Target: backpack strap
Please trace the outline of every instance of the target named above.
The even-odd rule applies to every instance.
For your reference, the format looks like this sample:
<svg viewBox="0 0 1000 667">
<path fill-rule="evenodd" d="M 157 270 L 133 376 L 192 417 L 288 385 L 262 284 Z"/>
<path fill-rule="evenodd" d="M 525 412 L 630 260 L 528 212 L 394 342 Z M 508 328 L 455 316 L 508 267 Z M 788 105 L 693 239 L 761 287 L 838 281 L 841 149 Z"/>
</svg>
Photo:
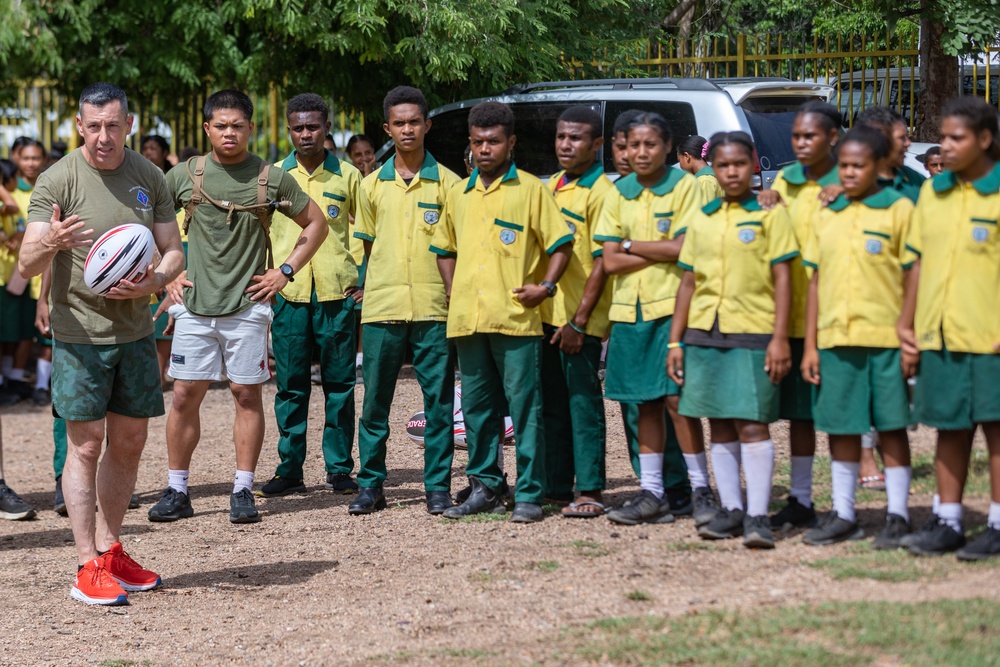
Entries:
<svg viewBox="0 0 1000 667">
<path fill-rule="evenodd" d="M 191 164 L 192 160 L 188 160 L 185 164 L 188 175 L 192 183 L 192 193 L 190 198 L 185 207 L 185 214 L 183 224 L 183 231 L 186 236 L 188 231 L 194 212 L 198 205 L 204 201 L 203 192 L 204 174 L 207 157 L 203 155 L 193 158 L 194 164 L 194 171 L 192 172 Z"/>
<path fill-rule="evenodd" d="M 257 204 L 259 208 L 257 210 L 257 216 L 264 233 L 266 245 L 267 269 L 274 269 L 273 250 L 269 231 L 274 208 L 268 205 L 269 201 L 268 196 L 268 183 L 270 175 L 271 165 L 266 161 L 261 161 L 257 183 Z"/>
</svg>

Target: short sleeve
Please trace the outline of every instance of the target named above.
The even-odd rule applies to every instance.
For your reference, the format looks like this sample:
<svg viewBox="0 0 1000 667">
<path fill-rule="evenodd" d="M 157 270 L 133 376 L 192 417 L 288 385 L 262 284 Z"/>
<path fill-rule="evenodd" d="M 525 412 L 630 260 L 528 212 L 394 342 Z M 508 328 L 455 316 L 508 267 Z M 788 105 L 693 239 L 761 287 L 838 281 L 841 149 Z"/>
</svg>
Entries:
<svg viewBox="0 0 1000 667">
<path fill-rule="evenodd" d="M 151 188 L 155 195 L 154 223 L 174 223 L 176 219 L 176 208 L 169 188 L 163 175 L 157 174 L 156 176 L 155 189 Z"/>
<path fill-rule="evenodd" d="M 795 238 L 791 220 L 786 207 L 782 204 L 768 211 L 764 218 L 765 231 L 768 242 L 768 259 L 772 265 L 792 260 L 800 254 L 798 245 Z"/>
<path fill-rule="evenodd" d="M 430 247 L 430 251 L 442 257 L 455 257 L 457 253 L 456 217 L 458 213 L 457 209 L 461 204 L 462 192 L 462 183 L 454 183 L 448 191 L 443 206 L 443 217 L 435 227 Z"/>
<path fill-rule="evenodd" d="M 376 237 L 376 210 L 374 199 L 376 193 L 378 173 L 374 171 L 362 181 L 359 188 L 357 212 L 355 216 L 354 237 L 364 240 L 374 241 Z"/>
<path fill-rule="evenodd" d="M 706 191 L 697 178 L 691 176 L 687 176 L 675 185 L 676 200 L 674 208 L 676 212 L 677 224 L 673 225 L 673 232 L 671 238 L 675 238 L 686 233 L 692 217 L 698 214 L 703 206 L 711 200 L 706 193 Z"/>
<path fill-rule="evenodd" d="M 592 192 L 588 198 L 586 210 L 586 217 L 590 224 L 588 227 L 590 239 L 588 249 L 592 257 L 600 257 L 603 253 L 603 244 L 596 239 L 596 227 L 600 220 L 606 198 L 606 191 L 604 192 Z"/>
<path fill-rule="evenodd" d="M 801 249 L 802 262 L 809 274 L 819 268 L 819 244 L 816 229 L 816 225 L 810 225 L 803 247 Z"/>
<path fill-rule="evenodd" d="M 919 260 L 923 251 L 923 244 L 921 238 L 921 233 L 923 222 L 923 218 L 928 207 L 926 203 L 931 197 L 923 197 L 924 205 L 918 198 L 918 204 L 914 207 L 906 233 L 904 237 L 904 248 L 909 253 L 908 257 L 913 258 L 913 261 Z"/>
<path fill-rule="evenodd" d="M 686 228 L 683 233 L 685 237 L 682 245 L 680 254 L 677 261 L 677 265 L 685 271 L 693 271 L 695 264 L 695 255 L 696 235 L 702 213 L 696 211 L 686 216 Z"/>
<path fill-rule="evenodd" d="M 271 172 L 272 176 L 276 173 L 280 175 L 277 191 L 279 200 L 286 200 L 292 202 L 286 215 L 290 218 L 298 216 L 308 205 L 310 201 L 308 194 L 304 192 L 291 174 L 279 168 L 272 168 Z"/>
<path fill-rule="evenodd" d="M 534 187 L 533 197 L 536 203 L 535 209 L 537 213 L 537 225 L 535 232 L 546 254 L 550 255 L 563 245 L 573 242 L 574 238 L 573 234 L 569 232 L 563 219 L 558 205 L 553 194 L 539 181 Z"/>
<path fill-rule="evenodd" d="M 38 178 L 29 202 L 28 209 L 24 214 L 27 222 L 49 222 L 53 212 L 53 205 L 61 202 L 57 194 L 58 186 L 49 175 L 43 172 Z M 61 207 L 65 209 L 65 201 Z"/>
<path fill-rule="evenodd" d="M 604 197 L 601 213 L 596 226 L 593 237 L 594 241 L 601 244 L 609 242 L 620 243 L 624 237 L 620 217 L 620 207 L 622 198 L 617 188 L 610 188 Z"/>
<path fill-rule="evenodd" d="M 361 175 L 359 170 L 352 168 L 349 172 L 347 183 L 349 194 L 349 213 L 351 217 L 356 219 L 358 214 L 359 202 L 361 194 L 360 188 L 361 182 Z"/>
<path fill-rule="evenodd" d="M 919 253 L 909 247 L 908 239 L 911 234 L 910 230 L 913 225 L 914 207 L 908 200 L 904 199 L 895 203 L 892 207 L 893 217 L 894 237 L 900 240 L 897 248 L 898 258 L 902 267 L 908 270 L 919 258 Z"/>
</svg>

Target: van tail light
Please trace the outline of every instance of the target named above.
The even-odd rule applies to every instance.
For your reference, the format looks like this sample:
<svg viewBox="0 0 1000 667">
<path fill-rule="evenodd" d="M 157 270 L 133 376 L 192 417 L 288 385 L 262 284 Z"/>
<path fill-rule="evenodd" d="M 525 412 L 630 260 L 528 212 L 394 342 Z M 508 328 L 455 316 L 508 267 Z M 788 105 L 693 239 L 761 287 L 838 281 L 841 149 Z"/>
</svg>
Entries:
<svg viewBox="0 0 1000 667">
<path fill-rule="evenodd" d="M 761 169 L 759 156 L 756 150 L 754 148 L 752 159 L 754 167 L 754 174 L 757 175 L 761 174 L 762 169 Z"/>
</svg>

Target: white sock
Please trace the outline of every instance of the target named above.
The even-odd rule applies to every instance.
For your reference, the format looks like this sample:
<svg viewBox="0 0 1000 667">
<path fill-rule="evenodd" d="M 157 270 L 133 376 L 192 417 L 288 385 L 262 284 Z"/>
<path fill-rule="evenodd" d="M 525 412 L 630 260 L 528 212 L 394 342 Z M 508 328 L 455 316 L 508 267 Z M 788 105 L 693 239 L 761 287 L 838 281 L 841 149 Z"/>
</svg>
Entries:
<svg viewBox="0 0 1000 667">
<path fill-rule="evenodd" d="M 938 518 L 942 521 L 958 532 L 962 533 L 962 522 L 963 508 L 961 503 L 951 503 L 941 502 L 938 507 Z"/>
<path fill-rule="evenodd" d="M 52 363 L 53 362 L 41 359 L 37 359 L 36 379 L 35 388 L 48 389 L 52 371 Z"/>
<path fill-rule="evenodd" d="M 608 346 L 608 340 L 602 341 L 602 350 L 601 354 L 600 361 L 606 361 Z"/>
<path fill-rule="evenodd" d="M 504 452 L 503 437 L 498 448 L 497 456 L 498 464 L 502 474 L 504 471 Z"/>
<path fill-rule="evenodd" d="M 768 516 L 772 483 L 774 460 L 774 442 L 769 439 L 763 441 L 748 443 L 740 443 L 741 454 L 747 490 L 747 514 L 752 517 Z"/>
<path fill-rule="evenodd" d="M 711 458 L 716 480 L 716 484 L 722 506 L 727 510 L 744 509 L 740 484 L 740 445 L 738 441 L 724 443 L 711 443 Z"/>
<path fill-rule="evenodd" d="M 237 470 L 235 476 L 233 491 L 234 494 L 244 489 L 251 490 L 254 478 L 254 472 Z"/>
<path fill-rule="evenodd" d="M 5 374 L 10 380 L 15 381 L 23 381 L 25 372 L 24 369 L 13 368 L 5 372 Z"/>
<path fill-rule="evenodd" d="M 356 355 L 356 367 L 361 367 L 363 362 L 363 353 L 359 351 Z"/>
<path fill-rule="evenodd" d="M 987 523 L 988 527 L 996 530 L 1000 530 L 1000 502 L 991 501 L 988 513 Z"/>
<path fill-rule="evenodd" d="M 4 376 L 9 377 L 11 371 L 13 367 L 13 356 L 3 356 L 0 360 L 0 371 Z"/>
<path fill-rule="evenodd" d="M 884 472 L 886 480 L 887 508 L 888 512 L 902 517 L 908 521 L 909 517 L 908 510 L 908 500 L 912 468 L 908 466 L 898 466 L 896 467 L 885 467 Z"/>
<path fill-rule="evenodd" d="M 939 516 L 938 512 L 940 504 L 940 498 L 939 494 L 935 493 L 932 499 L 932 512 L 935 516 Z"/>
<path fill-rule="evenodd" d="M 861 435 L 861 446 L 866 449 L 873 449 L 877 443 L 877 434 L 873 429 L 866 433 Z"/>
<path fill-rule="evenodd" d="M 688 454 L 684 453 L 683 456 L 688 471 L 690 483 L 693 489 L 704 488 L 709 486 L 707 454 L 703 451 L 696 454 Z"/>
<path fill-rule="evenodd" d="M 639 453 L 640 471 L 640 485 L 643 490 L 648 491 L 662 500 L 664 493 L 662 473 L 663 469 L 663 461 L 664 457 L 663 453 L 649 453 L 647 454 Z"/>
<path fill-rule="evenodd" d="M 799 503 L 806 507 L 812 507 L 811 491 L 812 483 L 812 469 L 814 457 L 810 456 L 791 456 L 790 491 L 790 496 L 795 498 Z"/>
<path fill-rule="evenodd" d="M 832 496 L 833 508 L 839 518 L 853 523 L 856 519 L 855 506 L 855 499 L 860 463 L 834 460 L 831 463 L 832 489 Z"/>
<path fill-rule="evenodd" d="M 189 470 L 174 470 L 168 469 L 168 486 L 178 492 L 187 494 L 188 486 Z"/>
</svg>

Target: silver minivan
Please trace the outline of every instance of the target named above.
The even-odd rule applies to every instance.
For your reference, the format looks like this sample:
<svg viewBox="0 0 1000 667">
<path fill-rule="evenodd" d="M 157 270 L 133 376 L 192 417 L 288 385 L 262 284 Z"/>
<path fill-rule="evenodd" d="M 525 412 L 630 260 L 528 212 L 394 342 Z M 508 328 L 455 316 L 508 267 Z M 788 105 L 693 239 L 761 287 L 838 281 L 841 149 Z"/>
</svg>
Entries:
<svg viewBox="0 0 1000 667">
<path fill-rule="evenodd" d="M 750 133 L 757 145 L 759 185 L 769 188 L 779 168 L 796 161 L 790 145 L 791 127 L 796 110 L 804 103 L 812 100 L 828 101 L 835 90 L 831 86 L 773 78 L 761 79 L 654 78 L 650 79 L 616 79 L 548 82 L 515 86 L 493 97 L 461 101 L 435 109 L 428 115 L 434 123 L 426 138 L 426 147 L 441 162 L 464 177 L 463 152 L 468 142 L 468 111 L 478 103 L 488 99 L 506 103 L 514 110 L 517 139 L 515 159 L 519 167 L 544 178 L 559 170 L 554 151 L 556 121 L 565 109 L 574 105 L 589 105 L 604 118 L 605 147 L 601 156 L 606 172 L 613 173 L 611 134 L 616 117 L 629 108 L 660 113 L 669 121 L 676 141 L 693 134 L 709 137 L 715 132 L 741 130 Z M 391 141 L 378 152 L 382 162 L 392 151 Z M 676 157 L 671 154 L 669 164 L 676 164 Z"/>
</svg>

